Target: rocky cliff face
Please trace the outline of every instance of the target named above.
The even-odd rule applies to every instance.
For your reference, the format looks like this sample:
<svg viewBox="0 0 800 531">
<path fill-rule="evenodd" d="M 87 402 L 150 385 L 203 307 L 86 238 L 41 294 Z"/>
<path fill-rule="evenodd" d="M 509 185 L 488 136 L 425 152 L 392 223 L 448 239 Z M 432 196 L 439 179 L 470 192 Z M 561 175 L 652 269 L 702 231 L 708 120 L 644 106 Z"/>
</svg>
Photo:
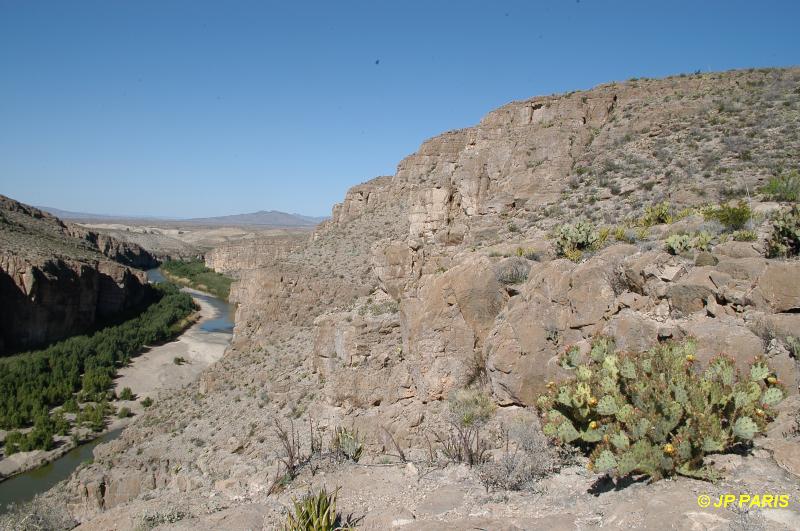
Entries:
<svg viewBox="0 0 800 531">
<path fill-rule="evenodd" d="M 56 218 L 39 210 L 0 196 L 0 297 L 3 302 L 0 323 L 0 353 L 36 347 L 87 329 L 97 321 L 140 304 L 145 296 L 147 280 L 143 272 L 128 267 L 124 264 L 149 268 L 157 262 L 142 248 L 122 243 L 75 226 L 65 224 Z"/>
<path fill-rule="evenodd" d="M 278 235 L 231 242 L 220 245 L 205 254 L 204 259 L 207 267 L 223 274 L 238 274 L 242 271 L 258 269 L 276 261 L 284 259 L 288 254 L 305 244 L 309 236 L 307 232 L 291 235 Z"/>
<path fill-rule="evenodd" d="M 700 366 L 722 351 L 742 365 L 757 354 L 766 356 L 791 394 L 780 421 L 751 458 L 731 461 L 729 484 L 757 488 L 767 470 L 784 489 L 800 478 L 800 444 L 796 431 L 798 366 L 789 337 L 800 329 L 800 262 L 764 258 L 764 241 L 770 229 L 768 213 L 780 207 L 754 192 L 768 177 L 796 163 L 800 145 L 800 70 L 788 69 L 696 75 L 604 85 L 591 90 L 512 103 L 491 113 L 475 127 L 436 136 L 399 164 L 397 173 L 354 187 L 306 243 L 265 257 L 259 247 L 227 249 L 210 260 L 222 268 L 239 259 L 247 264 L 231 295 L 239 303 L 234 341 L 228 355 L 189 389 L 166 398 L 69 482 L 66 503 L 82 521 L 104 512 L 133 520 L 144 511 L 185 504 L 193 525 L 206 525 L 215 500 L 253 511 L 261 526 L 274 523 L 292 495 L 323 480 L 309 475 L 278 497 L 267 493 L 282 449 L 273 422 L 314 424 L 326 438 L 339 424 L 358 428 L 375 456 L 393 453 L 397 443 L 418 465 L 328 472 L 325 478 L 354 490 L 344 494 L 343 508 L 365 514 L 373 528 L 502 527 L 580 527 L 584 525 L 635 526 L 627 515 L 653 500 L 674 510 L 647 509 L 654 526 L 704 527 L 711 519 L 681 498 L 694 484 L 679 479 L 674 496 L 653 486 L 604 492 L 601 505 L 593 495 L 584 471 L 568 470 L 552 479 L 542 500 L 523 494 L 514 504 L 484 496 L 474 473 L 463 469 L 429 475 L 416 472 L 443 421 L 444 398 L 464 386 L 484 391 L 500 409 L 486 439 L 501 453 L 501 424 L 532 407 L 547 382 L 564 375 L 556 357 L 570 344 L 585 350 L 594 334 L 611 335 L 622 349 L 640 351 L 662 341 L 698 338 Z M 748 195 L 759 215 L 754 223 L 755 241 L 734 241 L 696 212 L 672 223 L 634 224 L 647 205 L 666 200 L 673 211 Z M 552 229 L 579 219 L 608 228 L 606 245 L 573 261 L 556 257 Z M 708 231 L 714 238 L 708 250 L 672 255 L 663 250 L 669 234 Z M 531 507 L 560 509 L 533 515 Z M 727 517 L 713 516 L 714 525 L 728 523 Z"/>
</svg>

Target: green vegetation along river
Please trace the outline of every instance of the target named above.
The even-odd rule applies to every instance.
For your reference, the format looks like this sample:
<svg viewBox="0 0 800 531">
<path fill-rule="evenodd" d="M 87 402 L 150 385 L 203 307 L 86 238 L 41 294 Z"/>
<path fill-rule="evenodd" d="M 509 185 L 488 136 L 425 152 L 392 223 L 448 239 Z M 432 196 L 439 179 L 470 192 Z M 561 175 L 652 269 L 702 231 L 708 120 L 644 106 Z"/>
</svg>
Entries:
<svg viewBox="0 0 800 531">
<path fill-rule="evenodd" d="M 137 389 L 136 380 L 142 380 L 157 387 L 160 380 L 178 381 L 195 377 L 202 369 L 221 355 L 230 339 L 233 327 L 234 308 L 226 302 L 215 297 L 187 289 L 201 309 L 201 319 L 184 333 L 178 340 L 157 346 L 132 359 L 130 366 L 121 370 L 115 381 L 116 387 L 130 386 L 142 397 L 156 394 L 157 390 L 144 387 Z M 115 439 L 123 429 L 112 426 L 112 430 L 87 443 L 78 446 L 46 465 L 14 476 L 0 483 L 0 515 L 7 510 L 10 503 L 22 503 L 47 490 L 66 478 L 82 463 L 92 458 L 94 448 L 99 444 Z M 207 352 L 201 357 L 181 367 L 172 362 L 176 349 L 186 348 L 187 341 L 193 352 Z M 166 280 L 159 270 L 150 270 L 147 275 L 152 283 L 160 283 Z M 136 403 L 120 402 L 135 410 Z M 169 374 L 158 374 L 153 371 L 162 371 Z M 170 371 L 181 373 L 172 375 Z"/>
</svg>

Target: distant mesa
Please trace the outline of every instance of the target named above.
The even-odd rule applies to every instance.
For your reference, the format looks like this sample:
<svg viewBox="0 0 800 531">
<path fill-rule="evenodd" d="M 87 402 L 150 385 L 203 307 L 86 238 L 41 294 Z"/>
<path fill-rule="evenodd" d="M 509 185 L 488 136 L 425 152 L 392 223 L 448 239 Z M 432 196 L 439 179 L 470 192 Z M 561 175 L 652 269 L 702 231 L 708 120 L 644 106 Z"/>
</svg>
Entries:
<svg viewBox="0 0 800 531">
<path fill-rule="evenodd" d="M 122 215 L 118 216 L 68 211 L 46 206 L 37 207 L 60 218 L 74 221 L 91 222 L 128 221 L 137 223 L 154 222 L 164 222 L 188 225 L 219 226 L 253 226 L 286 228 L 295 227 L 313 227 L 329 218 L 309 216 L 293 213 L 287 213 L 274 210 L 214 217 L 180 219 L 182 218 L 136 216 L 130 216 Z"/>
</svg>

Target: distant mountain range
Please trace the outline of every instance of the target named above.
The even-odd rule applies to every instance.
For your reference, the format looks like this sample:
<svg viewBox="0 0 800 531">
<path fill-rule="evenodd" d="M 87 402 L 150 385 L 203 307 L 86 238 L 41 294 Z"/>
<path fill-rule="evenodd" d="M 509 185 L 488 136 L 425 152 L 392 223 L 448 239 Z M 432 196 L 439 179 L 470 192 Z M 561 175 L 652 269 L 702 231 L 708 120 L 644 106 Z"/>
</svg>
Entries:
<svg viewBox="0 0 800 531">
<path fill-rule="evenodd" d="M 138 224 L 143 223 L 157 223 L 184 224 L 211 226 L 253 226 L 276 227 L 313 227 L 328 218 L 325 217 L 304 216 L 300 214 L 280 212 L 274 210 L 214 217 L 183 219 L 179 218 L 132 216 L 117 216 L 68 211 L 40 205 L 38 208 L 52 214 L 59 218 L 73 221 L 109 223 L 113 221 Z"/>
<path fill-rule="evenodd" d="M 326 217 L 316 217 L 270 210 L 257 212 L 215 217 L 186 219 L 180 221 L 188 223 L 207 225 L 219 225 L 248 226 L 252 225 L 265 226 L 288 227 L 305 226 L 312 227 L 327 219 Z"/>
</svg>

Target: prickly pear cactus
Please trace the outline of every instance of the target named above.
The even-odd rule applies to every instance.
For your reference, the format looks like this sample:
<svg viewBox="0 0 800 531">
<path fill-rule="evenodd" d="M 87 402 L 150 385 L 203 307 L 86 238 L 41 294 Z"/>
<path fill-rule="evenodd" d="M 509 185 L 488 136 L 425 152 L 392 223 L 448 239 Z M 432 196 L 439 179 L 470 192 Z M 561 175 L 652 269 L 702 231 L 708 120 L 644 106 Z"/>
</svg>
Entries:
<svg viewBox="0 0 800 531">
<path fill-rule="evenodd" d="M 693 340 L 661 345 L 641 354 L 617 353 L 612 339 L 598 336 L 593 342 L 589 355 L 583 358 L 570 348 L 562 355 L 561 366 L 574 371 L 576 377 L 566 382 L 548 384 L 548 392 L 539 397 L 538 405 L 545 421 L 544 432 L 564 443 L 576 445 L 588 453 L 592 470 L 622 476 L 635 473 L 650 475 L 653 480 L 676 474 L 712 478 L 714 473 L 703 465 L 705 454 L 729 451 L 736 444 L 750 442 L 776 415 L 774 408 L 786 395 L 767 363 L 760 359 L 755 360 L 747 374 L 741 378 L 732 357 L 717 355 L 702 372 L 695 364 L 696 345 Z"/>
<path fill-rule="evenodd" d="M 564 225 L 559 228 L 555 238 L 556 249 L 559 255 L 564 256 L 570 251 L 589 249 L 599 242 L 599 234 L 590 223 L 583 221 L 579 221 L 573 225 Z"/>
<path fill-rule="evenodd" d="M 786 257 L 797 256 L 800 252 L 800 208 L 796 205 L 789 210 L 777 215 L 773 223 L 773 232 L 767 242 L 767 256 L 772 258 L 777 257 Z"/>
</svg>

